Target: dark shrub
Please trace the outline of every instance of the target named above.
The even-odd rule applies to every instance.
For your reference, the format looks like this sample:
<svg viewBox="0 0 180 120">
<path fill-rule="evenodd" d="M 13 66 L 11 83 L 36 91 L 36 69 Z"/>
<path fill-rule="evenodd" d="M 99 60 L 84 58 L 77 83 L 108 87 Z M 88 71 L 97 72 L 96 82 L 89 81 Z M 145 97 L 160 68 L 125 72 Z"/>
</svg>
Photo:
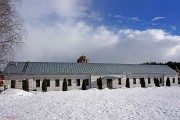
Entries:
<svg viewBox="0 0 180 120">
<path fill-rule="evenodd" d="M 166 81 L 166 86 L 170 86 L 170 81 L 169 76 Z"/>
<path fill-rule="evenodd" d="M 82 90 L 87 90 L 86 85 L 86 81 L 84 79 L 82 85 Z"/>
<path fill-rule="evenodd" d="M 28 91 L 29 91 L 29 81 L 27 79 L 22 81 L 22 86 L 23 90 Z"/>
<path fill-rule="evenodd" d="M 47 92 L 47 80 L 45 78 L 42 83 L 42 90 L 43 92 Z"/>
<path fill-rule="evenodd" d="M 129 78 L 127 78 L 126 81 L 126 87 L 129 88 L 130 88 Z"/>
<path fill-rule="evenodd" d="M 98 89 L 102 89 L 102 79 L 101 76 L 98 80 Z"/>
<path fill-rule="evenodd" d="M 68 91 L 68 87 L 67 82 L 65 77 L 63 81 L 62 91 Z"/>
</svg>

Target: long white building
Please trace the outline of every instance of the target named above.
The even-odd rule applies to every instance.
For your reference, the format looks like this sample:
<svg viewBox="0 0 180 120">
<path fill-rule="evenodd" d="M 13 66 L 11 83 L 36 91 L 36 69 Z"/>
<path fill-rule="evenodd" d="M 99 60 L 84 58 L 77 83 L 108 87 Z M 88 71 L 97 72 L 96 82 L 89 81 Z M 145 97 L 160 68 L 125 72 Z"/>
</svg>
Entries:
<svg viewBox="0 0 180 120">
<path fill-rule="evenodd" d="M 128 64 L 123 64 L 101 63 L 88 63 L 88 59 L 82 55 L 77 61 L 77 63 L 73 63 L 51 62 L 10 62 L 4 70 L 3 72 L 4 76 L 4 83 L 7 87 L 14 88 L 22 89 L 23 80 L 29 79 L 29 90 L 35 90 L 42 91 L 42 81 L 47 78 L 48 91 L 57 90 L 57 91 L 62 90 L 62 84 L 65 77 L 67 80 L 68 86 L 68 90 L 75 89 L 81 89 L 83 80 L 87 80 L 86 81 L 87 88 L 97 88 L 97 79 L 102 78 L 102 82 L 103 88 L 117 88 L 126 87 L 130 88 L 137 87 L 144 87 L 167 86 L 176 86 L 180 85 L 180 80 L 178 80 L 178 74 L 174 70 L 169 67 L 165 65 L 150 65 Z"/>
</svg>

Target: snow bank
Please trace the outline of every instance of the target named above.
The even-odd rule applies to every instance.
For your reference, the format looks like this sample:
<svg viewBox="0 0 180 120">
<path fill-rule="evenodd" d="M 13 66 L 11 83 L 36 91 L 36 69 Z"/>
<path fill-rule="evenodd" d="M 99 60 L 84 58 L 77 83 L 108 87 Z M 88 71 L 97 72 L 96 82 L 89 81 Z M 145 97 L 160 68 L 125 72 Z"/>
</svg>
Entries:
<svg viewBox="0 0 180 120">
<path fill-rule="evenodd" d="M 96 89 L 92 89 L 84 91 L 80 90 L 73 90 L 65 92 L 61 91 L 53 91 L 44 93 L 42 92 L 37 92 L 35 94 L 28 96 L 18 97 L 20 95 L 15 95 L 16 97 L 5 97 L 10 95 L 5 93 L 2 98 L 0 94 L 0 119 L 14 118 L 17 120 L 76 120 L 74 119 L 83 120 L 144 120 L 179 120 L 180 116 L 180 87 L 154 87 L 150 88 L 132 88 L 114 89 L 110 90 L 108 89 L 100 90 Z M 21 90 L 17 92 L 10 90 L 16 92 L 13 94 L 21 93 Z M 24 90 L 22 94 L 24 95 Z"/>
<path fill-rule="evenodd" d="M 29 96 L 34 95 L 32 93 L 24 91 L 25 90 L 15 89 L 8 89 L 4 91 L 1 93 L 1 94 L 5 96 L 9 95 L 7 96 L 14 96 L 12 97 L 19 96 Z"/>
</svg>

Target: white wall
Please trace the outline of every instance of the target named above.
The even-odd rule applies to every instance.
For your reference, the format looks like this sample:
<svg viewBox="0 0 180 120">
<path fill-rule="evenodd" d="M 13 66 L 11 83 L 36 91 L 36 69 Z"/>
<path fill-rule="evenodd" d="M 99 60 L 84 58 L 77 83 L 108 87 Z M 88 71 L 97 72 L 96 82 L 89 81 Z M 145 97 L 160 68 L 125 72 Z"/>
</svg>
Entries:
<svg viewBox="0 0 180 120">
<path fill-rule="evenodd" d="M 170 79 L 171 86 L 177 86 L 178 84 L 178 76 L 176 75 L 171 75 L 153 74 L 112 74 L 97 75 L 83 74 L 65 74 L 63 75 L 15 75 L 5 76 L 5 85 L 10 87 L 11 85 L 11 80 L 16 80 L 16 88 L 21 89 L 22 89 L 22 80 L 27 79 L 29 80 L 29 89 L 32 90 L 36 89 L 39 91 L 43 90 L 42 89 L 42 81 L 45 79 L 43 78 L 50 79 L 50 87 L 47 88 L 49 92 L 50 91 L 57 91 L 62 90 L 63 79 L 66 78 L 66 80 L 71 79 L 72 83 L 72 86 L 68 86 L 68 90 L 77 89 L 81 89 L 82 87 L 82 83 L 83 79 L 89 79 L 89 82 L 91 82 L 87 88 L 97 88 L 97 80 L 100 76 L 102 79 L 103 84 L 103 88 L 107 88 L 107 78 L 108 78 L 112 77 L 113 83 L 113 88 L 118 88 L 125 87 L 126 85 L 126 78 L 129 78 L 130 86 L 131 88 L 136 87 L 141 87 L 140 80 L 140 78 L 144 78 L 145 80 L 145 87 L 153 87 L 155 86 L 154 82 L 154 78 L 163 78 L 163 82 L 165 83 L 160 85 L 162 86 L 163 84 L 165 87 L 167 77 L 171 78 Z M 60 85 L 59 87 L 55 87 L 55 79 L 59 79 L 60 81 Z M 36 87 L 36 80 L 39 79 L 40 81 L 40 87 Z M 80 79 L 80 86 L 77 86 L 76 79 Z M 121 85 L 118 85 L 118 78 L 121 78 Z M 136 84 L 133 84 L 133 78 L 136 78 Z M 152 83 L 148 84 L 148 78 L 150 78 L 151 82 Z M 173 78 L 175 78 L 175 83 L 173 83 Z"/>
<path fill-rule="evenodd" d="M 57 91 L 62 90 L 62 86 L 64 78 L 66 78 L 66 80 L 71 79 L 72 86 L 68 86 L 68 90 L 75 89 L 81 89 L 82 87 L 83 78 L 84 79 L 89 79 L 89 83 L 90 81 L 90 75 L 86 74 L 78 74 L 74 75 L 76 74 L 71 75 L 68 74 L 64 75 L 17 75 L 5 76 L 5 85 L 7 86 L 11 86 L 11 80 L 17 80 L 16 81 L 16 88 L 18 89 L 22 89 L 22 80 L 25 79 L 29 79 L 29 84 L 30 90 L 35 90 L 35 89 L 39 91 L 43 90 L 42 89 L 42 82 L 46 77 L 46 79 L 50 79 L 50 87 L 47 87 L 47 90 L 50 91 Z M 59 87 L 55 87 L 55 79 L 59 79 L 60 81 L 60 85 Z M 36 80 L 40 80 L 40 87 L 36 87 Z M 80 79 L 80 86 L 77 86 L 77 84 L 76 79 Z M 91 87 L 90 86 L 90 82 L 88 87 L 87 85 L 87 88 Z M 7 78 L 11 79 L 9 80 L 7 80 Z"/>
</svg>

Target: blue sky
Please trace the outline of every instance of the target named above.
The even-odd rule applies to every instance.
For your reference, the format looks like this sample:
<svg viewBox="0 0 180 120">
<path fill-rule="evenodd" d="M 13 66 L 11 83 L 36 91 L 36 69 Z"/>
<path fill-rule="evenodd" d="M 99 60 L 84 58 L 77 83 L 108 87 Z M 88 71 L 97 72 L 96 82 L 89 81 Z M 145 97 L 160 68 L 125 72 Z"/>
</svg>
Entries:
<svg viewBox="0 0 180 120">
<path fill-rule="evenodd" d="M 102 17 L 102 21 L 99 21 L 99 24 L 105 24 L 110 26 L 114 26 L 120 28 L 141 29 L 139 30 L 152 29 L 163 29 L 168 31 L 172 33 L 173 34 L 178 34 L 180 33 L 178 30 L 179 26 L 180 16 L 177 11 L 180 11 L 180 6 L 179 8 L 180 1 L 176 0 L 97 0 L 99 1 L 95 0 L 93 2 L 92 8 L 100 12 Z M 158 18 L 159 16 L 159 19 L 152 20 L 155 18 Z"/>
<path fill-rule="evenodd" d="M 172 61 L 179 61 L 180 57 L 180 24 L 179 26 L 180 16 L 178 13 L 180 9 L 178 0 L 45 0 L 22 0 L 22 4 L 19 11 L 22 16 L 23 17 L 28 34 L 24 47 L 16 54 L 15 60 L 20 61 L 45 61 L 68 62 L 76 62 L 76 60 L 82 53 L 88 57 L 90 62 L 117 63 L 141 63 L 149 61 L 163 62 Z"/>
</svg>

